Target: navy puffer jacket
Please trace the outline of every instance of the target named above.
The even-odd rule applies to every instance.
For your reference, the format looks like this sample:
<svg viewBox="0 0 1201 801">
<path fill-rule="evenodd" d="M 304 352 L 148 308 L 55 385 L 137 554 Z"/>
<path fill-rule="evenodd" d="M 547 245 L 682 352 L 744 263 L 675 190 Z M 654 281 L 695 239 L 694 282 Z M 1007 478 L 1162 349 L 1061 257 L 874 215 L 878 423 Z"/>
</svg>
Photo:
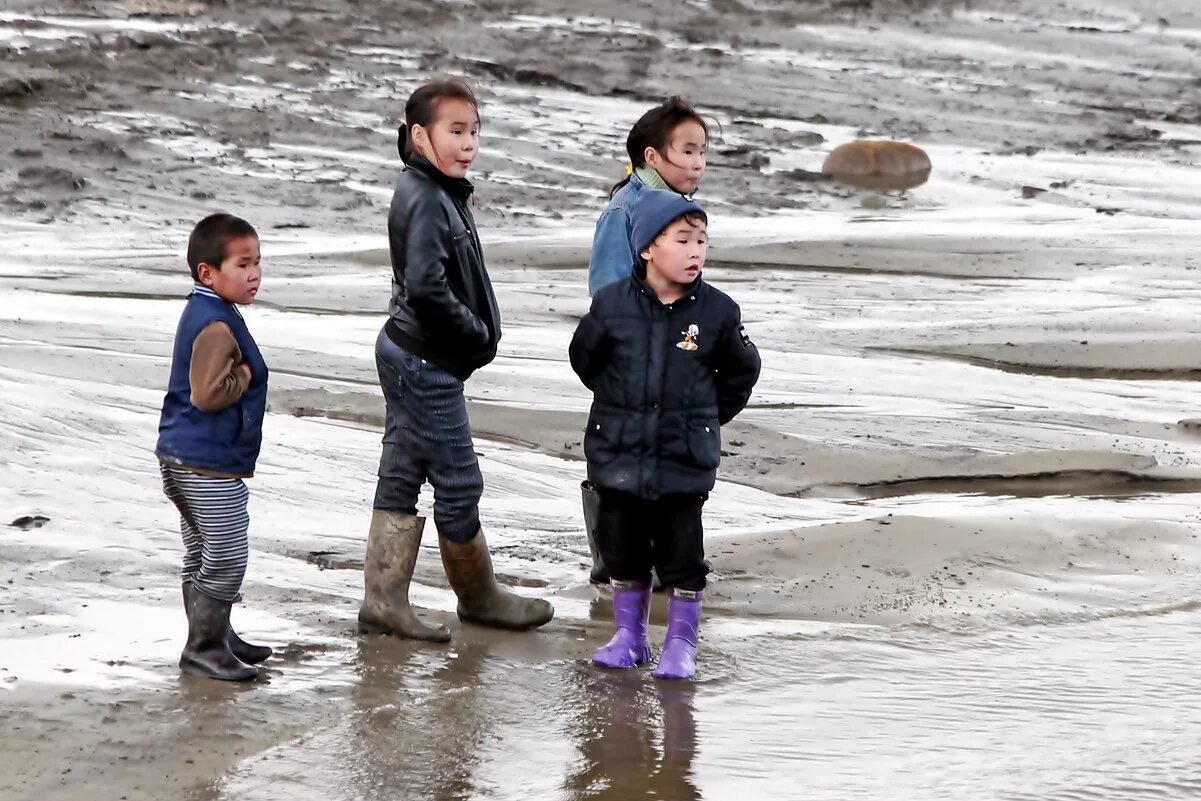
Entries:
<svg viewBox="0 0 1201 801">
<path fill-rule="evenodd" d="M 730 421 L 745 407 L 760 373 L 760 354 L 744 332 L 737 302 L 698 278 L 680 301 L 664 306 L 645 283 L 643 266 L 630 279 L 609 285 L 595 295 L 589 313 L 581 319 L 570 346 L 571 366 L 594 395 L 584 443 L 589 479 L 599 487 L 628 492 L 652 500 L 666 494 L 704 494 L 714 487 L 721 449 L 720 426 Z"/>
</svg>

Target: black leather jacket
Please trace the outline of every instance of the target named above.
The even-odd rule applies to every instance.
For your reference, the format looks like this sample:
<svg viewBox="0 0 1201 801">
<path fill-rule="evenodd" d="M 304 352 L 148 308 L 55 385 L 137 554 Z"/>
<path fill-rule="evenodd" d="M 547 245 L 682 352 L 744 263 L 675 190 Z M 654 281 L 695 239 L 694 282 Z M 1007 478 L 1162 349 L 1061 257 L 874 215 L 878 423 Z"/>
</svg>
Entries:
<svg viewBox="0 0 1201 801">
<path fill-rule="evenodd" d="M 462 381 L 495 358 L 502 323 L 469 204 L 474 187 L 468 180 L 448 177 L 422 157 L 413 154 L 397 180 L 389 213 L 388 228 L 393 276 L 387 335 L 400 347 L 434 363 Z"/>
</svg>

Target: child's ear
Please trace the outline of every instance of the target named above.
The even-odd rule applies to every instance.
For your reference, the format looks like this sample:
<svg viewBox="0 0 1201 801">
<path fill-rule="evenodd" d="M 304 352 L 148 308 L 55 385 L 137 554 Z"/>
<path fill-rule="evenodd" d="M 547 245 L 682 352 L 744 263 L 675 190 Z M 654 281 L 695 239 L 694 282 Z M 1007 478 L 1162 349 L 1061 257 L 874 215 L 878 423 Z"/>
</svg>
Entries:
<svg viewBox="0 0 1201 801">
<path fill-rule="evenodd" d="M 201 262 L 198 266 L 197 272 L 201 284 L 205 286 L 212 287 L 214 283 L 214 273 L 220 269 L 206 262 Z"/>
<path fill-rule="evenodd" d="M 409 134 L 414 144 L 422 148 L 426 146 L 428 142 L 428 135 L 424 126 L 419 124 L 415 124 L 409 127 Z"/>
<path fill-rule="evenodd" d="M 639 254 L 644 262 L 649 262 L 651 259 L 651 252 L 649 246 Z"/>
<path fill-rule="evenodd" d="M 651 146 L 647 146 L 643 152 L 644 163 L 650 164 L 653 168 L 660 162 L 660 156 L 657 150 Z"/>
</svg>

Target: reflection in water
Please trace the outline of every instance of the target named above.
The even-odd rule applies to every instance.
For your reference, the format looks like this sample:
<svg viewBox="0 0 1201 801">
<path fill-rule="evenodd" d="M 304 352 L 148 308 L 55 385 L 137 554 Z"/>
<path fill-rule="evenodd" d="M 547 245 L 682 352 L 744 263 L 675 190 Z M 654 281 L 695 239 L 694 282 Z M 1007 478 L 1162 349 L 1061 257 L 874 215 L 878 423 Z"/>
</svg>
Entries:
<svg viewBox="0 0 1201 801">
<path fill-rule="evenodd" d="M 390 637 L 366 637 L 359 640 L 355 669 L 361 679 L 355 688 L 351 746 L 345 750 L 348 777 L 354 798 L 414 798 L 456 801 L 481 797 L 474 781 L 480 745 L 489 735 L 489 705 L 477 697 L 482 686 L 479 670 L 485 650 L 477 648 L 464 649 L 457 654 L 431 649 L 426 645 Z"/>
<path fill-rule="evenodd" d="M 582 759 L 566 781 L 567 798 L 572 799 L 662 799 L 666 801 L 696 801 L 702 797 L 693 782 L 692 767 L 697 742 L 693 703 L 693 685 L 689 683 L 654 682 L 645 670 L 605 672 L 590 668 L 578 672 L 574 694 L 579 702 L 573 730 Z"/>
<path fill-rule="evenodd" d="M 1195 770 L 1201 708 L 1195 688 L 1198 651 L 1195 608 L 1106 618 L 1069 624 L 1034 624 L 959 635 L 927 627 L 856 627 L 810 636 L 730 637 L 714 624 L 705 645 L 756 667 L 698 684 L 654 681 L 647 670 L 604 672 L 586 663 L 596 633 L 584 628 L 568 652 L 562 636 L 517 635 L 466 628 L 449 649 L 382 637 L 360 639 L 341 652 L 357 680 L 315 693 L 281 670 L 270 689 L 204 681 L 180 683 L 187 725 L 223 737 L 239 737 L 261 726 L 299 724 L 300 735 L 240 763 L 218 787 L 198 788 L 186 801 L 393 801 L 652 799 L 667 801 L 740 798 L 805 799 L 884 798 L 915 801 L 946 797 L 1043 801 L 1174 801 L 1201 797 L 1201 778 Z M 316 707 L 323 723 L 310 724 Z"/>
<path fill-rule="evenodd" d="M 690 682 L 656 682 L 656 689 L 661 703 L 663 732 L 661 764 L 655 778 L 655 787 L 661 788 L 661 797 L 665 799 L 695 801 L 702 797 L 693 780 L 693 763 L 697 747 L 697 732 L 693 704 L 694 685 Z"/>
</svg>

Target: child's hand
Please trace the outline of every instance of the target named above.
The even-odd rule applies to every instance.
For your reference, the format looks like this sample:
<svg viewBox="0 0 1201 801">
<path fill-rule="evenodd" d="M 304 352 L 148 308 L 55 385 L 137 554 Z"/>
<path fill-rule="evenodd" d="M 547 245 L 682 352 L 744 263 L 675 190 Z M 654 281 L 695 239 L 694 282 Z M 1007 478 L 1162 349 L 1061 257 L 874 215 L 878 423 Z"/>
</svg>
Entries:
<svg viewBox="0 0 1201 801">
<path fill-rule="evenodd" d="M 243 362 L 238 365 L 238 367 L 244 370 L 247 377 L 248 382 L 252 380 L 253 376 L 252 372 L 247 362 Z"/>
</svg>

